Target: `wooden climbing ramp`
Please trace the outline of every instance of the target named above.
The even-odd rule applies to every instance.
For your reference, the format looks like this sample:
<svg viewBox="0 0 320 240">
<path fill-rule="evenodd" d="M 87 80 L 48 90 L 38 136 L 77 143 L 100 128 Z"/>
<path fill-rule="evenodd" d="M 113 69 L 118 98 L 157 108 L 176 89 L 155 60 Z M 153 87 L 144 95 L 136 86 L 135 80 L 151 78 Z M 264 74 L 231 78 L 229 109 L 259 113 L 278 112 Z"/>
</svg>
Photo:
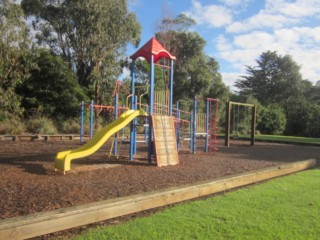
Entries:
<svg viewBox="0 0 320 240">
<path fill-rule="evenodd" d="M 155 154 L 158 166 L 162 166 L 175 165 L 179 163 L 178 151 L 177 148 L 175 130 L 173 117 L 169 116 L 159 115 L 152 116 L 152 121 L 154 134 L 154 138 Z"/>
</svg>

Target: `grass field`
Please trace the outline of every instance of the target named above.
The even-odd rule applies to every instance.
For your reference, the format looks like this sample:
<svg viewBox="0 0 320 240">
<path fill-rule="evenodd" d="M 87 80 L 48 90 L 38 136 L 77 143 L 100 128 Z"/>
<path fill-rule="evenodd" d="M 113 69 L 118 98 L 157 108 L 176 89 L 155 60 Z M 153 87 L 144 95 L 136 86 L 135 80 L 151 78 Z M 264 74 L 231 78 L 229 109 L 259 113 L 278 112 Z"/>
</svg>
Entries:
<svg viewBox="0 0 320 240">
<path fill-rule="evenodd" d="M 256 140 L 272 141 L 279 142 L 298 143 L 307 144 L 319 144 L 320 146 L 320 138 L 315 138 L 301 137 L 289 136 L 271 135 L 257 135 L 255 136 Z"/>
<path fill-rule="evenodd" d="M 256 140 L 266 141 L 277 142 L 281 143 L 281 142 L 285 143 L 289 143 L 308 144 L 319 145 L 320 147 L 320 138 L 301 137 L 293 136 L 274 135 L 270 135 L 256 134 L 255 137 Z M 241 134 L 237 136 L 237 137 L 241 139 L 250 139 L 250 135 Z M 233 138 L 233 136 L 231 133 L 230 138 Z M 224 135 L 220 135 L 220 137 L 225 137 Z"/>
<path fill-rule="evenodd" d="M 123 224 L 92 230 L 74 239 L 172 239 L 296 239 L 320 239 L 320 169 L 314 169 L 273 180 L 257 185 L 221 195 L 205 199 L 178 205 L 148 217 L 134 219 Z"/>
</svg>

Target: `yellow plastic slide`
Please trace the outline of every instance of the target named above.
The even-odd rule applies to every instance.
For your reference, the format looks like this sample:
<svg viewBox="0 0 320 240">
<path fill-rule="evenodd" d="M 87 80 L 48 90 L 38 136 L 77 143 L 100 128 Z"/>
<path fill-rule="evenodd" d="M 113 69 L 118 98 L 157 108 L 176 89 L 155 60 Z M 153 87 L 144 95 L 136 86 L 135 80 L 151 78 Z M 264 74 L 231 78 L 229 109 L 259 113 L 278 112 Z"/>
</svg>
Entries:
<svg viewBox="0 0 320 240">
<path fill-rule="evenodd" d="M 65 172 L 70 170 L 70 165 L 72 160 L 85 157 L 90 155 L 97 151 L 111 136 L 123 128 L 131 122 L 135 117 L 142 116 L 147 116 L 146 112 L 142 110 L 128 110 L 120 115 L 118 119 L 106 126 L 96 133 L 92 139 L 87 143 L 78 149 L 65 151 L 57 153 L 54 165 L 55 170 L 60 170 Z"/>
</svg>

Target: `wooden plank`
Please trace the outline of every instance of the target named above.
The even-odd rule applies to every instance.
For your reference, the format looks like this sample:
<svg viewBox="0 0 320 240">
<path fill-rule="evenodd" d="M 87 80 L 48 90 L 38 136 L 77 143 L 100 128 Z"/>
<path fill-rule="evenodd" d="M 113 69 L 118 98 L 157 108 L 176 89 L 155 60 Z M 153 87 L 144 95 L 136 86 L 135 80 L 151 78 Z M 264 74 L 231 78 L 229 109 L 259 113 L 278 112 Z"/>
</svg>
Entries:
<svg viewBox="0 0 320 240">
<path fill-rule="evenodd" d="M 162 147 L 163 148 L 158 147 L 157 152 L 158 150 L 157 155 L 162 155 L 168 153 L 168 154 L 171 153 L 175 153 L 174 149 L 170 149 L 170 150 L 166 148 Z"/>
<path fill-rule="evenodd" d="M 79 140 L 81 136 L 77 135 L 72 135 L 68 134 L 62 135 L 43 135 L 37 134 L 35 135 L 0 135 L 0 140 L 7 141 L 46 141 L 51 140 L 58 141 L 63 140 L 61 141 L 68 140 Z M 83 138 L 84 139 L 88 139 L 89 137 L 88 135 L 84 135 Z"/>
<path fill-rule="evenodd" d="M 162 190 L 109 200 L 73 207 L 66 208 L 57 210 L 8 219 L 0 220 L 0 233 L 1 239 L 24 239 L 38 236 L 79 226 L 129 214 L 170 204 L 204 196 L 234 188 L 277 177 L 314 167 L 316 163 L 316 159 L 311 159 L 303 161 L 291 163 L 265 169 L 218 179 L 213 181 L 208 181 L 196 184 Z"/>
<path fill-rule="evenodd" d="M 157 142 L 172 142 L 176 141 L 175 136 L 170 135 L 170 136 L 163 137 L 165 136 L 163 136 L 158 133 L 156 133 L 157 135 Z"/>
<path fill-rule="evenodd" d="M 160 166 L 174 165 L 179 163 L 179 159 L 177 150 L 176 141 L 175 131 L 173 118 L 169 116 L 153 116 L 152 119 L 154 133 L 155 145 L 155 152 L 157 161 L 157 165 Z"/>
<path fill-rule="evenodd" d="M 175 157 L 175 156 L 174 152 L 173 154 L 165 154 L 167 155 L 164 154 L 159 156 L 160 159 L 165 160 L 171 158 L 171 159 Z"/>
</svg>

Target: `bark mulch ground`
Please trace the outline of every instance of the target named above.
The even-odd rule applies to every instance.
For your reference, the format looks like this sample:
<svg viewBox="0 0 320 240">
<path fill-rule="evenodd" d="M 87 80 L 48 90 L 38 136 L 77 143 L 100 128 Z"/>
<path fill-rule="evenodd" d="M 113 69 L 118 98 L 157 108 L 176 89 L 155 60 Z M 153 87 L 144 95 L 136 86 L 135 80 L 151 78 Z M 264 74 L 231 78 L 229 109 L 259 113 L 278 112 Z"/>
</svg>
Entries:
<svg viewBox="0 0 320 240">
<path fill-rule="evenodd" d="M 6 141 L 0 142 L 0 219 L 8 218 L 77 205 L 145 192 L 214 179 L 221 177 L 250 171 L 278 165 L 285 163 L 314 158 L 320 160 L 320 147 L 257 142 L 255 146 L 250 146 L 248 142 L 233 140 L 229 148 L 219 145 L 220 151 L 215 155 L 204 154 L 200 148 L 195 155 L 185 151 L 179 152 L 180 164 L 175 166 L 161 167 L 156 167 L 155 164 L 148 165 L 146 160 L 147 154 L 146 145 L 139 143 L 138 148 L 138 155 L 134 161 L 128 161 L 128 145 L 122 144 L 121 156 L 118 160 L 113 157 L 109 158 L 110 144 L 108 144 L 90 157 L 72 161 L 72 170 L 64 175 L 53 170 L 53 164 L 56 153 L 60 151 L 77 148 L 81 145 L 76 141 L 64 141 L 46 142 L 38 141 L 12 142 Z M 198 147 L 204 142 L 199 140 Z"/>
</svg>

